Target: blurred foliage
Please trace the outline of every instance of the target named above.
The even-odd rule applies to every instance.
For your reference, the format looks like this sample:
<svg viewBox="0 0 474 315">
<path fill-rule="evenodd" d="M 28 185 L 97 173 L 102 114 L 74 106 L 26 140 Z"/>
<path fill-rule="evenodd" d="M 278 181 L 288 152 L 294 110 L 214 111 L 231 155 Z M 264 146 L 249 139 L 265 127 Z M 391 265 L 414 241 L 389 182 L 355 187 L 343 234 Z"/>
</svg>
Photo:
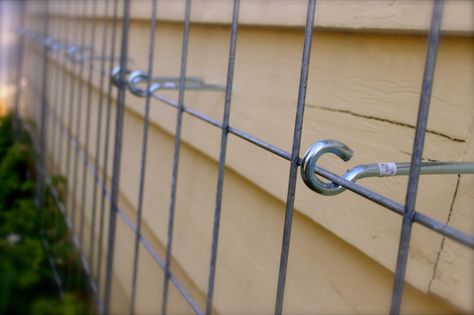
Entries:
<svg viewBox="0 0 474 315">
<path fill-rule="evenodd" d="M 24 130 L 18 130 L 15 141 L 12 114 L 0 118 L 0 314 L 31 314 L 36 315 L 59 314 L 75 315 L 91 313 L 90 298 L 85 285 L 86 278 L 81 270 L 78 255 L 71 243 L 67 227 L 61 212 L 55 206 L 54 200 L 49 191 L 45 191 L 45 207 L 39 210 L 35 204 L 36 189 L 35 170 L 36 159 L 30 137 Z M 50 259 L 54 259 L 57 273 L 62 276 L 62 286 L 58 287 L 54 279 Z M 52 182 L 60 192 L 64 191 L 65 181 L 60 177 L 53 177 Z M 45 246 L 47 240 L 49 247 Z"/>
</svg>

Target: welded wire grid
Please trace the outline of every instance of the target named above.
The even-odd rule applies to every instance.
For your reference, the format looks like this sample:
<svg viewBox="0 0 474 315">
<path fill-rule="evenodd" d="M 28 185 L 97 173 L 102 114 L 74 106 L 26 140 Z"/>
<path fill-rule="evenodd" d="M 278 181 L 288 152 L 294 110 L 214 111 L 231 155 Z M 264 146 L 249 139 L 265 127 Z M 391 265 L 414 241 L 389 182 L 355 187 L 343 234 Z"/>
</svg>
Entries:
<svg viewBox="0 0 474 315">
<path fill-rule="evenodd" d="M 142 244 L 164 272 L 161 312 L 166 314 L 170 281 L 196 314 L 211 314 L 213 309 L 214 284 L 218 257 L 218 246 L 227 144 L 229 134 L 245 140 L 290 162 L 287 196 L 275 306 L 275 314 L 282 313 L 298 169 L 301 164 L 300 146 L 316 6 L 316 0 L 308 0 L 306 20 L 292 150 L 288 152 L 229 125 L 232 99 L 232 87 L 237 41 L 240 0 L 233 0 L 233 5 L 223 117 L 221 121 L 212 118 L 201 112 L 185 106 L 184 101 L 191 9 L 191 0 L 186 0 L 184 16 L 178 101 L 150 91 L 152 80 L 148 80 L 144 98 L 143 132 L 136 225 L 118 205 L 125 99 L 127 90 L 129 26 L 131 0 L 92 0 L 92 12 L 86 12 L 87 2 L 83 0 L 80 12 L 76 1 L 60 1 L 69 14 L 69 21 L 57 18 L 52 25 L 50 14 L 52 2 L 44 0 L 43 11 L 37 17 L 35 31 L 39 25 L 44 29 L 39 33 L 28 32 L 26 24 L 22 30 L 19 42 L 18 86 L 21 92 L 15 102 L 15 114 L 21 103 L 25 105 L 24 117 L 33 117 L 38 124 L 39 134 L 31 129 L 39 156 L 38 167 L 39 172 L 38 207 L 44 202 L 44 184 L 50 188 L 59 208 L 64 215 L 75 245 L 81 257 L 81 263 L 88 276 L 89 286 L 94 294 L 99 313 L 110 314 L 110 309 L 117 217 L 135 234 L 129 314 L 133 314 L 135 310 L 139 249 Z M 203 310 L 171 270 L 173 235 L 182 125 L 184 113 L 219 128 L 221 136 L 206 306 Z M 431 26 L 428 37 L 428 43 L 406 200 L 403 205 L 334 174 L 319 166 L 315 172 L 337 184 L 398 214 L 403 217 L 390 313 L 398 314 L 400 310 L 412 226 L 415 222 L 474 249 L 474 237 L 415 211 L 415 207 L 420 169 L 442 18 L 443 0 L 434 0 Z M 176 124 L 166 249 L 165 257 L 160 256 L 141 232 L 150 104 L 151 97 L 176 109 Z M 151 6 L 147 78 L 153 78 L 157 0 L 150 0 Z M 92 218 L 89 244 L 85 244 L 84 231 L 84 218 L 86 209 L 87 179 L 89 175 L 93 177 Z M 60 172 L 68 181 L 67 192 L 63 201 L 47 173 Z M 99 95 L 97 113 L 91 113 L 92 75 L 99 73 Z M 110 80 L 109 75 L 118 59 L 120 68 L 116 80 Z M 83 15 L 92 15 L 92 22 L 89 30 L 80 22 Z M 112 158 L 112 181 L 107 184 L 107 173 L 110 154 Z M 56 64 L 62 64 L 79 76 L 75 80 Z M 90 137 L 91 124 L 95 124 L 97 133 L 94 145 Z M 116 93 L 115 118 L 112 109 L 113 93 Z M 99 232 L 98 243 L 93 240 L 97 224 Z M 32 52 L 40 50 L 42 56 L 40 62 Z M 94 162 L 90 163 L 88 153 L 94 149 Z M 97 2 L 103 3 L 103 12 L 97 12 Z M 102 30 L 97 29 L 97 20 L 110 23 L 102 23 Z M 26 78 L 26 88 L 21 89 L 22 77 Z M 46 143 L 48 131 L 51 135 L 51 144 Z M 56 68 L 51 76 L 47 70 L 52 66 Z M 59 283 L 68 274 L 57 276 Z M 109 152 L 110 141 L 113 141 L 113 152 Z M 83 131 L 81 119 L 87 122 Z M 101 45 L 95 45 L 98 35 Z M 85 103 L 85 118 L 81 107 Z M 48 151 L 52 152 L 52 156 L 46 157 Z M 84 93 L 83 81 L 87 82 Z M 104 269 L 103 255 L 106 259 Z M 58 63 L 53 65 L 52 58 Z"/>
</svg>

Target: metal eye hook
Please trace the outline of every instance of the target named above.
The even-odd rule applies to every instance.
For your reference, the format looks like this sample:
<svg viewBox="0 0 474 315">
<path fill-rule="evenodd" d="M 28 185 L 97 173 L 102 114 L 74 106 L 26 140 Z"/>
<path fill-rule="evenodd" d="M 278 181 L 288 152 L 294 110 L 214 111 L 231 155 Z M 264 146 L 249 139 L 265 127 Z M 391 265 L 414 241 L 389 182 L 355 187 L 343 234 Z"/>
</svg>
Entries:
<svg viewBox="0 0 474 315">
<path fill-rule="evenodd" d="M 128 76 L 125 83 L 132 94 L 141 97 L 152 96 L 156 91 L 161 89 L 168 90 L 177 90 L 180 86 L 180 77 L 168 76 L 155 77 L 151 78 L 143 71 L 132 71 L 127 70 L 126 73 Z M 184 77 L 184 88 L 191 90 L 214 90 L 218 91 L 226 89 L 224 86 L 213 84 L 206 84 L 203 78 L 199 77 Z M 111 72 L 111 80 L 114 85 L 118 86 L 120 83 L 119 77 L 121 72 L 120 67 L 116 67 Z M 144 82 L 148 84 L 146 89 L 138 87 L 139 84 Z M 75 54 L 74 50 L 72 53 Z"/>
<path fill-rule="evenodd" d="M 78 45 L 69 45 L 66 50 L 66 54 L 68 59 L 75 63 L 77 62 L 76 58 L 76 54 L 79 52 L 80 48 Z"/>
<path fill-rule="evenodd" d="M 56 39 L 55 41 L 52 37 L 45 37 L 43 40 L 43 45 L 47 48 L 51 50 L 56 43 Z"/>
<path fill-rule="evenodd" d="M 66 53 L 67 55 L 70 60 L 75 63 L 79 63 L 83 62 L 83 57 L 85 53 L 89 50 L 91 50 L 91 47 L 85 46 L 75 45 L 71 45 L 67 48 Z"/>
<path fill-rule="evenodd" d="M 78 48 L 78 46 L 76 45 L 69 45 L 66 50 L 66 53 L 69 55 L 75 54 L 77 52 Z"/>
<path fill-rule="evenodd" d="M 141 71 L 132 71 L 127 80 L 129 89 L 133 95 L 144 97 L 148 95 L 151 95 L 158 90 L 163 89 L 179 89 L 179 78 L 175 77 L 156 77 L 151 79 L 152 83 L 148 89 L 148 94 L 145 89 L 137 87 L 138 84 L 146 81 L 150 81 L 149 76 L 145 72 Z M 205 81 L 201 78 L 189 77 L 191 78 L 185 78 L 185 85 L 189 82 L 203 83 Z"/>
<path fill-rule="evenodd" d="M 117 66 L 113 68 L 110 75 L 111 82 L 116 86 L 120 86 L 121 82 L 120 81 L 120 75 L 122 71 L 121 67 L 119 66 Z M 129 70 L 125 70 L 125 75 L 127 75 L 131 72 Z M 125 84 L 128 82 L 124 82 Z"/>
<path fill-rule="evenodd" d="M 338 194 L 346 189 L 345 188 L 331 182 L 324 182 L 317 177 L 315 173 L 316 163 L 319 158 L 326 153 L 331 153 L 336 155 L 346 162 L 351 159 L 354 153 L 351 149 L 341 142 L 334 140 L 322 140 L 311 145 L 304 155 L 301 167 L 301 176 L 308 187 L 321 194 L 329 196 Z"/>
<path fill-rule="evenodd" d="M 139 96 L 143 97 L 147 96 L 150 91 L 137 87 L 137 83 L 138 84 L 145 81 L 149 81 L 149 77 L 145 72 L 141 71 L 132 71 L 128 77 L 127 79 L 128 87 L 131 93 L 137 96 Z"/>
<path fill-rule="evenodd" d="M 49 45 L 49 49 L 53 52 L 58 52 L 63 48 L 63 44 L 60 42 L 56 40 L 55 40 Z"/>
<path fill-rule="evenodd" d="M 338 156 L 346 162 L 353 156 L 353 151 L 341 142 L 334 140 L 323 140 L 312 145 L 304 155 L 301 168 L 301 176 L 308 187 L 321 194 L 329 196 L 338 194 L 344 191 L 346 188 L 331 182 L 324 182 L 317 177 L 315 173 L 316 169 L 316 163 L 319 157 L 326 153 L 332 153 Z M 390 162 L 383 163 L 361 164 L 346 171 L 342 177 L 346 180 L 354 182 L 361 178 L 409 175 L 411 166 L 409 162 L 400 162 L 396 163 Z M 422 162 L 420 166 L 420 174 L 474 174 L 474 162 Z"/>
</svg>

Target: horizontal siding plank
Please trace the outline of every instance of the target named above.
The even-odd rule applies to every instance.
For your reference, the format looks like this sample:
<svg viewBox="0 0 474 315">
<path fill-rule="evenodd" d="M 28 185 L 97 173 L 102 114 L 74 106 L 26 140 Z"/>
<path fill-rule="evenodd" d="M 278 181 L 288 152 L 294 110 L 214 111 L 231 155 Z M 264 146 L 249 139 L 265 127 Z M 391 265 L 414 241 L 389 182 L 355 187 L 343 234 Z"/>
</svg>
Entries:
<svg viewBox="0 0 474 315">
<path fill-rule="evenodd" d="M 409 161 L 414 132 L 413 123 L 416 112 L 424 53 L 424 38 L 413 36 L 391 36 L 318 32 L 315 37 L 302 142 L 302 149 L 319 139 L 334 138 L 344 142 L 356 151 L 353 161 L 345 163 L 328 158 L 321 161 L 324 166 L 340 175 L 350 165 L 383 161 Z M 239 36 L 231 121 L 232 125 L 286 150 L 290 149 L 293 126 L 302 39 L 302 33 L 295 30 L 282 30 L 242 27 Z M 472 43 L 463 38 L 451 38 L 441 43 L 431 116 L 424 158 L 438 160 L 472 160 L 472 154 L 466 155 L 466 142 L 472 133 L 474 97 L 469 91 L 474 83 L 472 68 Z M 386 210 L 348 192 L 333 198 L 318 196 L 303 185 L 299 179 L 295 208 L 302 214 L 390 270 L 394 268 L 401 219 Z M 280 203 L 285 200 L 289 163 L 231 135 L 227 164 L 228 172 L 235 172 Z M 202 76 L 210 83 L 225 83 L 229 28 L 192 25 L 188 73 L 192 76 Z M 147 187 L 153 187 L 154 194 L 146 197 L 146 207 L 163 209 L 157 213 L 144 215 L 150 226 L 160 241 L 165 242 L 167 207 L 166 197 L 171 161 L 171 147 L 150 150 L 148 168 L 160 176 L 147 176 Z M 128 95 L 125 129 L 122 192 L 129 200 L 137 200 L 138 175 L 143 99 Z M 183 131 L 183 140 L 186 147 L 181 174 L 184 178 L 200 171 L 192 159 L 203 154 L 211 165 L 217 160 L 220 130 L 186 116 Z M 428 291 L 442 238 L 423 228 L 416 228 L 413 238 L 407 278 L 409 282 L 422 291 Z M 209 222 L 202 222 L 202 231 L 195 230 L 195 243 L 202 251 L 182 245 L 192 240 L 186 230 L 189 218 L 177 217 L 177 230 L 182 231 L 183 239 L 177 237 L 176 258 L 203 291 L 205 286 L 207 260 L 206 241 L 210 236 Z M 448 218 L 451 200 L 456 186 L 456 176 L 435 176 L 422 178 L 417 209 L 443 222 Z M 162 75 L 176 75 L 179 71 L 181 26 L 161 22 L 158 26 L 156 57 L 156 72 Z M 213 206 L 214 175 L 197 173 L 196 178 L 206 177 L 209 185 L 195 186 L 199 182 L 182 180 L 178 190 L 178 213 L 188 213 L 194 206 L 204 211 L 202 217 L 208 217 Z M 152 127 L 152 142 L 170 138 L 174 131 L 176 110 L 153 100 L 151 113 Z M 217 119 L 222 115 L 224 96 L 221 92 L 188 92 L 184 103 Z M 132 69 L 145 69 L 144 56 L 148 48 L 146 23 L 134 22 L 130 29 Z M 366 179 L 361 184 L 403 203 L 406 190 L 406 178 Z M 195 267 L 189 265 L 190 253 L 199 257 Z M 181 198 L 181 192 L 193 194 L 192 203 Z M 436 293 L 448 299 L 452 296 L 441 289 Z M 199 188 L 204 190 L 201 201 L 197 202 Z M 95 93 L 92 112 L 96 112 L 97 97 Z M 177 98 L 176 92 L 165 92 L 166 96 Z M 95 74 L 93 84 L 97 88 L 99 76 Z"/>
<path fill-rule="evenodd" d="M 329 30 L 359 32 L 403 33 L 425 33 L 429 28 L 432 9 L 432 1 L 381 0 L 336 0 L 319 0 L 317 4 L 315 23 L 315 27 Z M 307 1 L 303 0 L 281 0 L 277 1 L 261 0 L 242 0 L 239 23 L 245 25 L 288 27 L 303 27 L 306 15 Z M 474 20 L 472 16 L 474 5 L 473 1 L 457 0 L 446 1 L 442 29 L 446 34 L 474 36 Z M 191 20 L 196 23 L 217 24 L 231 24 L 232 1 L 204 0 L 193 0 Z M 184 0 L 166 0 L 158 2 L 158 19 L 163 21 L 182 22 L 184 15 Z M 150 20 L 150 1 L 142 1 L 134 3 L 131 9 L 131 19 Z M 61 15 L 65 14 L 66 8 L 63 0 L 54 0 L 53 14 Z M 38 1 L 37 9 L 31 6 L 31 11 L 41 10 L 42 2 Z M 102 12 L 101 7 L 100 3 L 98 12 Z"/>
</svg>

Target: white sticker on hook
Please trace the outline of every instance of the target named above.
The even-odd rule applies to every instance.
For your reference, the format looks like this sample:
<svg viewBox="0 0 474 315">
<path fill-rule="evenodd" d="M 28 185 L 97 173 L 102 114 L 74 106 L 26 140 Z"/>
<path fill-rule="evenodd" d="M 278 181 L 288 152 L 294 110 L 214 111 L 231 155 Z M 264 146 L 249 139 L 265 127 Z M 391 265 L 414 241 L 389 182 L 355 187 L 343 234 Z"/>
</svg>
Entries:
<svg viewBox="0 0 474 315">
<path fill-rule="evenodd" d="M 378 163 L 379 169 L 379 176 L 382 177 L 388 176 L 392 176 L 396 175 L 397 171 L 397 167 L 396 163 L 392 163 L 388 162 L 390 163 Z"/>
</svg>

